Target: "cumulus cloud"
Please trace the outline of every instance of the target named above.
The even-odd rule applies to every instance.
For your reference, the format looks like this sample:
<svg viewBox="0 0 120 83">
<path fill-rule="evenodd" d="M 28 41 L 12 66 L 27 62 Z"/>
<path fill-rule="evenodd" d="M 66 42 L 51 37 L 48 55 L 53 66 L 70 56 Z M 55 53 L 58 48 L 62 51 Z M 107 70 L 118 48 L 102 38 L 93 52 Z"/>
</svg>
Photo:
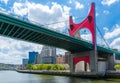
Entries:
<svg viewBox="0 0 120 83">
<path fill-rule="evenodd" d="M 104 38 L 106 39 L 110 39 L 115 37 L 120 36 L 120 25 L 117 24 L 113 27 L 115 28 L 111 31 L 108 31 L 108 29 L 105 33 Z"/>
<path fill-rule="evenodd" d="M 28 58 L 28 52 L 31 51 L 36 51 L 40 53 L 41 49 L 42 46 L 37 44 L 27 43 L 29 42 L 20 41 L 8 38 L 2 37 L 0 37 L 0 46 L 1 44 L 0 49 L 0 58 L 3 58 L 1 59 L 0 59 L 0 63 L 6 63 L 17 64 L 21 64 L 22 62 L 22 58 Z"/>
<path fill-rule="evenodd" d="M 80 35 L 81 39 L 86 40 L 92 42 L 92 35 L 90 31 L 86 28 L 82 28 L 84 29 L 80 29 Z"/>
<path fill-rule="evenodd" d="M 104 27 L 105 33 L 104 37 L 106 40 L 110 40 L 111 41 L 110 46 L 112 48 L 118 49 L 119 51 L 120 47 L 120 25 L 116 24 L 113 28 L 113 30 L 111 31 L 106 27 Z"/>
<path fill-rule="evenodd" d="M 36 23 L 36 22 L 42 25 L 46 25 L 45 27 L 49 28 L 50 30 L 52 26 L 52 29 L 56 29 L 58 30 L 62 29 L 62 30 L 66 27 L 66 23 L 65 22 L 57 23 L 59 24 L 54 24 L 55 22 L 64 21 L 68 20 L 69 12 L 71 8 L 67 6 L 63 5 L 65 6 L 61 6 L 60 4 L 54 2 L 50 3 L 53 5 L 50 7 L 47 5 L 40 4 L 31 2 L 22 3 L 20 2 L 15 2 L 13 6 L 13 7 L 12 11 L 16 14 L 22 16 L 27 15 L 28 18 L 31 22 Z"/>
<path fill-rule="evenodd" d="M 109 6 L 116 2 L 120 1 L 118 0 L 102 0 L 101 4 L 102 3 L 104 5 L 108 5 Z"/>
<path fill-rule="evenodd" d="M 75 7 L 75 9 L 79 9 L 80 10 L 84 8 L 84 4 L 81 3 L 77 1 L 71 0 L 68 1 L 69 4 L 73 4 Z"/>
<path fill-rule="evenodd" d="M 27 5 L 24 3 L 15 2 L 13 5 L 13 13 L 14 13 L 18 15 L 22 16 L 26 15 L 28 11 L 27 10 Z"/>
<path fill-rule="evenodd" d="M 78 9 L 83 9 L 84 7 L 85 6 L 77 1 L 75 1 L 75 8 Z"/>
<path fill-rule="evenodd" d="M 107 32 L 110 30 L 106 27 L 103 27 L 103 29 L 106 33 Z"/>
<path fill-rule="evenodd" d="M 92 41 L 92 35 L 90 34 L 83 34 L 82 33 L 81 38 L 85 40 L 93 42 Z"/>
<path fill-rule="evenodd" d="M 57 31 L 59 31 L 65 29 L 66 25 L 66 23 L 68 24 L 68 18 L 70 9 L 68 6 L 62 5 L 62 6 L 59 4 L 54 2 L 50 4 L 53 6 L 49 7 L 48 5 L 44 5 L 36 3 L 30 2 L 29 3 L 28 1 L 24 3 L 20 2 L 14 2 L 12 9 L 11 7 L 11 12 L 22 17 L 27 16 L 30 22 L 34 22 L 32 21 L 39 23 L 43 25 L 53 23 L 57 21 L 57 22 L 62 21 L 65 21 L 58 24 L 46 26 L 48 27 L 45 28 L 52 27 L 52 29 L 57 29 Z M 22 63 L 22 59 L 24 58 L 28 58 L 28 52 L 31 51 L 36 51 L 40 53 L 42 46 L 43 45 L 34 44 L 26 42 L 16 40 L 12 39 L 9 39 L 4 37 L 0 37 L 0 52 L 1 50 L 0 55 L 0 64 L 1 62 L 4 63 L 16 64 L 20 64 Z M 62 53 L 59 51 L 58 51 L 58 52 Z M 67 20 L 66 22 L 65 20 Z"/>
<path fill-rule="evenodd" d="M 120 49 L 120 37 L 119 37 L 115 39 L 114 39 L 110 45 L 111 47 L 116 49 Z"/>
</svg>

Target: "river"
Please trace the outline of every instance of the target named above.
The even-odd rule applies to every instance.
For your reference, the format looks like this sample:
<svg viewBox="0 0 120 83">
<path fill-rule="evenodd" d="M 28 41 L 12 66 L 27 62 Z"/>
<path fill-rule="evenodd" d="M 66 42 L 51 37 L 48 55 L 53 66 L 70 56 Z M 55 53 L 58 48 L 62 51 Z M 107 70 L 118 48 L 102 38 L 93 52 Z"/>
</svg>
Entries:
<svg viewBox="0 0 120 83">
<path fill-rule="evenodd" d="M 78 78 L 74 77 L 59 76 L 44 75 L 33 74 L 19 73 L 15 71 L 0 71 L 0 83 L 120 83 L 120 79 L 90 79 L 86 78 L 88 79 L 83 78 L 85 79 L 81 78 L 77 77 Z"/>
</svg>

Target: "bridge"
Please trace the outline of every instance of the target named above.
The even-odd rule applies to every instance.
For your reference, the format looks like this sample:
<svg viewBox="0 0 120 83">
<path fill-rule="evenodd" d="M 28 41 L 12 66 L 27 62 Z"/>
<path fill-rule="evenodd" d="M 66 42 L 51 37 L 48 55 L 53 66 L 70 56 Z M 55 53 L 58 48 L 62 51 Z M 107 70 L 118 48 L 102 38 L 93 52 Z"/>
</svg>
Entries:
<svg viewBox="0 0 120 83">
<path fill-rule="evenodd" d="M 74 63 L 75 65 L 78 61 L 82 60 L 88 63 L 92 64 L 91 67 L 91 72 L 96 72 L 98 71 L 98 67 L 97 63 L 98 63 L 99 56 L 103 58 L 110 60 L 109 62 L 110 64 L 113 60 L 113 55 L 119 56 L 120 54 L 120 52 L 113 50 L 109 48 L 104 48 L 106 47 L 96 45 L 95 21 L 94 8 L 94 3 L 92 3 L 90 12 L 86 19 L 81 23 L 77 25 L 72 22 L 72 17 L 70 17 L 70 31 L 69 29 L 70 36 L 65 35 L 48 29 L 43 26 L 36 25 L 28 21 L 24 21 L 20 19 L 14 17 L 10 15 L 2 13 L 0 13 L 0 35 L 3 36 L 13 38 L 19 40 L 21 40 L 35 43 L 40 44 L 52 46 L 60 48 L 67 50 L 71 52 L 70 64 L 71 68 L 71 72 L 74 72 Z M 74 37 L 76 32 L 77 31 L 82 27 L 86 27 L 91 31 L 92 35 L 92 43 L 85 41 L 81 39 L 78 39 Z M 108 56 L 112 58 L 110 58 L 108 59 Z"/>
</svg>

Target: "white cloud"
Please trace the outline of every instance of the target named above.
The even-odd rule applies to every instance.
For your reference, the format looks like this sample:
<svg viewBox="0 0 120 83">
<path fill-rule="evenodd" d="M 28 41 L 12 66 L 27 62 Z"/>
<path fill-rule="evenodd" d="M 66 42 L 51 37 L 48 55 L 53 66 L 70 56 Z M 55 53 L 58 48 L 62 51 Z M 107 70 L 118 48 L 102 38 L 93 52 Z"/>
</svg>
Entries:
<svg viewBox="0 0 120 83">
<path fill-rule="evenodd" d="M 120 36 L 120 27 L 117 23 L 114 27 L 115 28 L 111 31 L 107 31 L 104 36 L 105 39 L 110 39 L 115 37 Z"/>
<path fill-rule="evenodd" d="M 75 8 L 78 9 L 83 9 L 84 7 L 85 6 L 77 1 L 75 1 Z"/>
<path fill-rule="evenodd" d="M 60 4 L 53 2 L 52 1 L 52 6 L 50 7 L 47 5 L 43 5 L 41 4 L 28 2 L 26 3 L 15 2 L 13 6 L 13 9 L 12 9 L 14 13 L 18 15 L 23 16 L 28 14 L 28 19 L 35 22 L 40 23 L 42 25 L 50 24 L 56 22 L 68 20 L 69 12 L 71 8 L 67 6 L 63 5 L 65 6 L 61 6 Z M 61 23 L 49 25 L 46 26 L 51 27 L 53 28 L 51 29 L 55 29 L 60 30 L 65 28 L 66 27 L 66 23 L 65 22 L 61 22 Z"/>
<path fill-rule="evenodd" d="M 73 4 L 75 7 L 75 9 L 79 9 L 79 10 L 84 8 L 84 5 L 77 1 L 73 0 L 69 0 L 68 2 L 69 4 Z"/>
<path fill-rule="evenodd" d="M 120 37 L 119 37 L 115 39 L 114 39 L 112 43 L 110 45 L 111 47 L 116 49 L 120 50 Z"/>
<path fill-rule="evenodd" d="M 0 49 L 0 63 L 4 63 L 17 64 L 21 64 L 22 62 L 22 58 L 28 58 L 28 52 L 31 51 L 36 51 L 40 53 L 41 49 L 42 46 L 37 44 L 27 43 L 29 42 L 20 41 L 8 38 L 2 37 L 0 37 L 0 46 L 1 44 Z"/>
<path fill-rule="evenodd" d="M 23 3 L 15 2 L 13 5 L 13 12 L 18 15 L 22 16 L 26 15 L 28 11 L 27 12 L 27 7 L 25 3 Z"/>
<path fill-rule="evenodd" d="M 103 27 L 103 29 L 106 33 L 107 32 L 110 30 L 106 27 Z"/>
<path fill-rule="evenodd" d="M 83 39 L 91 42 L 92 40 L 92 35 L 90 34 L 82 34 L 81 37 Z"/>
<path fill-rule="evenodd" d="M 18 2 L 14 2 L 12 9 L 11 7 L 11 12 L 17 14 L 15 15 L 24 16 L 28 14 L 28 19 L 30 20 L 34 20 L 32 21 L 38 22 L 42 24 L 46 24 L 53 23 L 57 21 L 61 21 L 68 20 L 69 13 L 70 9 L 69 7 L 64 5 L 65 6 L 61 6 L 61 5 L 56 3 L 52 3 L 52 6 L 50 7 L 47 5 L 45 5 L 33 3 L 28 2 L 24 3 Z M 0 56 L 1 60 L 0 58 L 0 64 L 1 62 L 3 63 L 20 64 L 21 64 L 22 60 L 22 58 L 28 58 L 28 52 L 31 51 L 38 51 L 40 53 L 42 46 L 37 44 L 34 44 L 26 42 L 10 39 L 2 37 L 0 37 Z M 49 25 L 49 27 L 51 27 L 58 30 L 58 31 L 61 30 L 61 31 L 65 28 L 66 24 L 67 23 L 63 22 L 58 24 L 53 25 Z M 59 50 L 58 53 L 60 52 Z"/>
<path fill-rule="evenodd" d="M 7 4 L 9 0 L 1 0 L 1 2 L 5 2 L 3 3 Z"/>
<path fill-rule="evenodd" d="M 120 1 L 118 0 L 102 0 L 101 4 L 102 3 L 104 5 L 108 5 L 109 6 L 116 2 Z"/>
<path fill-rule="evenodd" d="M 113 30 L 112 31 L 108 31 L 110 30 L 106 27 L 104 27 L 105 33 L 104 38 L 107 40 L 113 41 L 110 43 L 110 46 L 111 48 L 120 50 L 120 25 L 116 24 L 113 28 Z"/>
</svg>

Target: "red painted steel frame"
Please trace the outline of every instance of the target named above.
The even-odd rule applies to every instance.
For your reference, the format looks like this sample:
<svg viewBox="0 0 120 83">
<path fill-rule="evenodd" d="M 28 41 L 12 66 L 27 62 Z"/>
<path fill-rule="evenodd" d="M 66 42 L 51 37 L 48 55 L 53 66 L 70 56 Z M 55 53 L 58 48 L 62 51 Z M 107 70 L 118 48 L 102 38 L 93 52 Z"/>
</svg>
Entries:
<svg viewBox="0 0 120 83">
<path fill-rule="evenodd" d="M 95 22 L 95 4 L 93 3 L 92 2 L 90 11 L 88 15 L 81 23 L 77 24 L 73 23 L 72 16 L 69 17 L 69 21 L 70 25 L 69 34 L 70 36 L 74 36 L 77 31 L 83 28 L 85 28 L 89 29 L 92 35 L 92 42 L 94 46 L 93 47 L 94 50 L 96 50 L 96 35 Z M 74 64 L 75 64 L 80 61 L 84 61 L 88 63 L 90 63 L 89 56 L 85 57 L 87 56 L 83 56 L 83 57 L 74 58 Z"/>
<path fill-rule="evenodd" d="M 95 46 L 96 41 L 95 34 L 96 36 L 95 32 L 96 34 L 95 25 L 95 13 L 94 2 L 93 4 L 92 2 L 90 11 L 86 19 L 81 22 L 82 23 L 77 24 L 73 23 L 72 17 L 71 15 L 69 19 L 71 19 L 69 21 L 70 25 L 69 34 L 70 36 L 74 36 L 77 31 L 83 28 L 85 28 L 89 29 L 92 35 L 92 42 Z"/>
<path fill-rule="evenodd" d="M 80 57 L 75 57 L 73 60 L 75 61 L 72 63 L 76 64 L 80 61 L 85 61 L 86 63 L 90 63 L 90 61 L 89 56 L 84 56 Z"/>
</svg>

